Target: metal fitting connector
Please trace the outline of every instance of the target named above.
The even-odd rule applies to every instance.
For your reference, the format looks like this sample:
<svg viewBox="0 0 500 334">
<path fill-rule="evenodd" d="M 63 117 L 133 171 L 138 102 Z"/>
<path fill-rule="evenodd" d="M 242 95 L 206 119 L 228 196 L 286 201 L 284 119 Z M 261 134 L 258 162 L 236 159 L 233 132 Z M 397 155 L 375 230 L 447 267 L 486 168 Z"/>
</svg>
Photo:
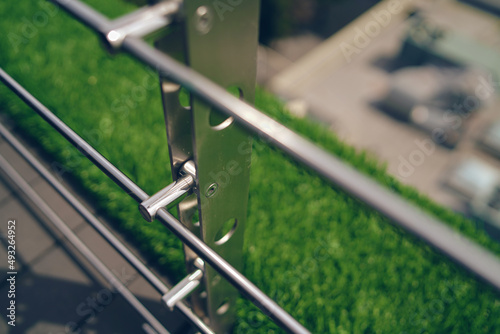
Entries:
<svg viewBox="0 0 500 334">
<path fill-rule="evenodd" d="M 149 35 L 171 24 L 179 12 L 181 6 L 181 2 L 177 0 L 171 0 L 169 1 L 163 1 L 155 5 L 142 8 L 130 14 L 126 15 L 111 22 L 108 30 L 104 37 L 106 43 L 111 52 L 118 50 L 127 36 L 132 36 L 141 38 Z"/>
<path fill-rule="evenodd" d="M 175 304 L 185 298 L 198 287 L 204 274 L 203 270 L 204 264 L 202 259 L 197 258 L 195 262 L 195 266 L 199 268 L 178 283 L 162 297 L 162 301 L 168 306 L 170 310 L 173 310 Z"/>
<path fill-rule="evenodd" d="M 151 223 L 154 220 L 157 212 L 160 208 L 165 207 L 189 191 L 195 185 L 196 171 L 194 161 L 187 161 L 182 167 L 180 172 L 181 176 L 178 180 L 172 183 L 143 202 L 139 206 L 139 210 L 144 219 Z"/>
</svg>

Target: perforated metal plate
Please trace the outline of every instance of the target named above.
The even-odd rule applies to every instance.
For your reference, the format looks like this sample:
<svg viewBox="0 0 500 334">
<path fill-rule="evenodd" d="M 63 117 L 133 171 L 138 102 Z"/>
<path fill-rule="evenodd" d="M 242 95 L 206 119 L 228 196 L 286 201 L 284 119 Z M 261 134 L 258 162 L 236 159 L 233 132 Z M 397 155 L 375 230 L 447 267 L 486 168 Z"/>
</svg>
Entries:
<svg viewBox="0 0 500 334">
<path fill-rule="evenodd" d="M 162 88 L 164 96 L 170 153 L 174 172 L 178 170 L 179 164 L 193 157 L 197 167 L 197 187 L 199 226 L 194 224 L 192 216 L 196 216 L 193 197 L 186 199 L 179 207 L 181 221 L 193 231 L 198 232 L 205 243 L 216 251 L 237 269 L 242 270 L 242 250 L 247 208 L 251 154 L 251 137 L 234 123 L 198 99 L 191 98 L 191 109 L 187 110 L 179 104 L 179 86 L 163 81 Z M 157 46 L 170 54 L 183 45 L 179 42 L 185 32 L 185 59 L 189 66 L 247 101 L 253 102 L 255 88 L 259 1 L 228 0 L 223 1 L 186 0 L 184 4 L 185 26 L 159 42 Z M 204 277 L 204 286 L 195 293 L 192 300 L 196 311 L 207 320 L 217 333 L 229 332 L 235 320 L 235 301 L 239 293 L 214 270 L 207 265 Z M 191 254 L 187 249 L 187 259 L 192 261 Z"/>
</svg>

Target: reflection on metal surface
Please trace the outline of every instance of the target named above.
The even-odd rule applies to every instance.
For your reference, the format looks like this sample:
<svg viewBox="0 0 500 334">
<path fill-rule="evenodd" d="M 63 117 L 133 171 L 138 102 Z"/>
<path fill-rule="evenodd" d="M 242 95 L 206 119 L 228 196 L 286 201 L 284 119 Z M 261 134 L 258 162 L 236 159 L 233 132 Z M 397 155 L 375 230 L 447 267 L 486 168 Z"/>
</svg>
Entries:
<svg viewBox="0 0 500 334">
<path fill-rule="evenodd" d="M 195 266 L 201 268 L 194 271 L 194 272 L 186 277 L 178 283 L 166 294 L 162 298 L 163 302 L 172 310 L 177 303 L 187 297 L 191 293 L 199 286 L 201 278 L 203 277 L 204 264 L 202 260 L 198 258 L 195 261 Z"/>
<path fill-rule="evenodd" d="M 145 7 L 111 22 L 108 32 L 104 34 L 104 38 L 111 50 L 120 48 L 124 40 L 127 36 L 144 37 L 156 32 L 166 27 L 173 21 L 181 6 L 181 1 L 175 0 L 171 0 L 167 1 L 161 2 L 156 5 Z"/>
<path fill-rule="evenodd" d="M 211 9 L 209 7 L 205 6 L 199 6 L 195 13 L 195 20 L 196 29 L 202 34 L 207 34 L 210 30 L 213 24 L 213 13 Z"/>
<path fill-rule="evenodd" d="M 198 256 L 215 268 L 224 277 L 242 292 L 260 309 L 282 327 L 293 333 L 310 333 L 302 325 L 268 296 L 256 287 L 252 282 L 233 267 L 223 258 L 199 239 L 191 230 L 186 228 L 183 224 L 164 209 L 160 208 L 157 213 L 157 219 L 173 232 L 180 240 L 190 247 L 190 251 Z M 74 146 L 87 158 L 100 169 L 128 195 L 139 203 L 149 198 L 148 194 L 111 163 L 56 116 L 52 112 L 14 80 L 0 67 L 0 80 L 15 93 L 30 107 L 36 112 Z M 86 17 L 81 20 L 92 26 L 102 26 L 104 18 L 79 1 L 66 2 L 60 0 L 59 5 L 66 5 L 65 9 L 75 15 L 82 15 Z M 175 305 L 204 333 L 210 334 L 214 331 L 196 316 L 182 302 Z M 188 212 L 190 218 L 195 217 L 197 198 L 193 194 L 195 200 L 188 203 L 193 210 Z M 206 294 L 200 293 L 200 298 L 206 298 Z M 191 197 L 189 197 L 179 205 L 182 205 Z"/>
<path fill-rule="evenodd" d="M 160 208 L 165 207 L 172 203 L 190 190 L 195 183 L 196 172 L 193 161 L 188 161 L 183 166 L 181 170 L 183 176 L 146 200 L 139 205 L 139 210 L 144 219 L 151 222 L 155 219 L 156 213 Z"/>
</svg>

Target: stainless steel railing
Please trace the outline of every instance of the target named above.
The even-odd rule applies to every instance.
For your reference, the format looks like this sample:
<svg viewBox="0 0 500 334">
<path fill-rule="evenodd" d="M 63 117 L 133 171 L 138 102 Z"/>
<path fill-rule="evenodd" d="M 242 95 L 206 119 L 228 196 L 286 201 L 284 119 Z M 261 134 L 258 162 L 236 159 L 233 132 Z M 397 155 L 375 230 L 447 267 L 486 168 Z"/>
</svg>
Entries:
<svg viewBox="0 0 500 334">
<path fill-rule="evenodd" d="M 164 208 L 157 212 L 157 219 L 168 227 L 171 231 L 200 256 L 205 261 L 214 267 L 219 273 L 236 287 L 248 298 L 252 301 L 266 314 L 288 331 L 296 333 L 309 333 L 306 329 L 245 277 L 198 238 Z M 0 68 L 0 80 L 10 88 L 25 102 L 61 134 L 130 196 L 139 203 L 149 198 L 146 193 L 77 134 L 14 80 L 4 71 Z"/>
<path fill-rule="evenodd" d="M 500 259 L 489 251 L 413 205 L 409 204 L 398 195 L 383 187 L 330 154 L 243 101 L 231 95 L 222 87 L 163 53 L 153 48 L 139 37 L 127 34 L 120 42 L 120 48 L 158 71 L 160 75 L 189 89 L 192 94 L 229 116 L 249 131 L 260 136 L 285 152 L 300 163 L 316 172 L 334 185 L 340 186 L 346 191 L 369 205 L 389 218 L 393 224 L 400 226 L 420 238 L 500 291 Z M 308 333 L 306 329 L 225 260 L 192 233 L 165 209 L 159 209 L 156 218 L 166 226 L 201 258 L 209 264 L 278 324 L 288 331 L 296 333 Z M 133 198 L 140 203 L 149 197 L 146 193 L 81 138 L 4 72 L 0 69 L 0 79 L 107 175 Z M 111 21 L 83 3 L 75 0 L 51 0 L 60 6 L 106 39 L 112 27 Z"/>
<path fill-rule="evenodd" d="M 0 134 L 33 168 L 38 171 L 43 178 L 104 238 L 162 295 L 168 294 L 169 290 L 165 283 L 163 282 L 140 260 L 98 219 L 65 187 L 19 142 L 5 126 L 0 123 Z M 9 172 L 8 174 L 15 180 L 25 194 L 52 220 L 57 214 L 51 210 L 47 210 L 46 205 L 40 204 L 44 201 L 30 190 L 30 186 L 23 181 L 4 159 L 0 157 L 0 168 Z M 204 334 L 212 334 L 213 332 L 185 303 L 181 302 L 174 305 L 182 314 Z M 81 242 L 75 240 L 76 236 L 61 225 L 60 221 L 56 218 L 56 227 L 64 230 L 65 235 L 71 236 L 69 239 L 77 249 L 86 254 L 90 253 L 89 249 L 82 248 Z M 91 255 L 87 259 L 99 270 L 105 270 L 99 262 L 101 262 Z M 126 299 L 134 306 L 139 303 L 127 293 Z M 146 314 L 145 320 L 150 321 L 153 317 L 141 309 L 141 314 Z M 115 281 L 109 272 L 106 271 L 105 277 L 110 279 L 111 282 Z M 154 328 L 159 327 L 157 321 L 149 324 Z M 0 68 L 0 75 L 4 74 Z M 124 287 L 119 286 L 123 292 Z"/>
</svg>

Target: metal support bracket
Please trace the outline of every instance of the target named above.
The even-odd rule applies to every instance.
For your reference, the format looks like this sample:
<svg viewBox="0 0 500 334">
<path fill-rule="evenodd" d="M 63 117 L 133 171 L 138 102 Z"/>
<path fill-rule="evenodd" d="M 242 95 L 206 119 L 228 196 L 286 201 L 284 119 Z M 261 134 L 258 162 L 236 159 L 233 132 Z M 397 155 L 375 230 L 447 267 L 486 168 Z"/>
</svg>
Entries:
<svg viewBox="0 0 500 334">
<path fill-rule="evenodd" d="M 103 38 L 108 49 L 112 53 L 120 48 L 124 40 L 128 36 L 132 36 L 142 38 L 150 35 L 166 27 L 173 22 L 178 14 L 182 4 L 181 0 L 167 0 L 159 3 L 153 6 L 144 7 L 136 11 L 115 20 L 111 22 L 107 32 Z"/>
<path fill-rule="evenodd" d="M 251 154 L 251 137 L 229 118 L 183 90 L 177 83 L 161 78 L 161 84 L 172 172 L 175 180 L 185 161 L 193 160 L 196 165 L 196 185 L 194 193 L 183 200 L 178 206 L 179 219 L 194 233 L 238 270 L 242 270 L 242 250 L 247 211 Z M 156 41 L 155 46 L 228 90 L 238 97 L 252 103 L 254 98 L 258 36 L 259 1 L 232 0 L 227 4 L 219 1 L 199 0 L 184 0 L 180 14 L 185 20 L 170 25 L 169 34 Z M 225 333 L 230 331 L 236 320 L 236 302 L 239 292 L 207 264 L 200 286 L 190 297 L 193 310 L 217 332 Z M 187 272 L 194 272 L 198 269 L 193 265 L 197 255 L 185 246 Z"/>
<path fill-rule="evenodd" d="M 185 298 L 190 294 L 199 286 L 204 273 L 204 262 L 198 257 L 195 262 L 195 266 L 199 268 L 191 274 L 187 276 L 168 291 L 162 298 L 162 300 L 171 311 L 177 303 Z"/>
<path fill-rule="evenodd" d="M 182 167 L 180 173 L 181 173 L 181 177 L 143 202 L 139 206 L 139 210 L 144 219 L 150 222 L 154 220 L 157 212 L 160 208 L 165 207 L 172 203 L 190 190 L 195 185 L 196 171 L 193 161 L 187 161 Z"/>
</svg>

